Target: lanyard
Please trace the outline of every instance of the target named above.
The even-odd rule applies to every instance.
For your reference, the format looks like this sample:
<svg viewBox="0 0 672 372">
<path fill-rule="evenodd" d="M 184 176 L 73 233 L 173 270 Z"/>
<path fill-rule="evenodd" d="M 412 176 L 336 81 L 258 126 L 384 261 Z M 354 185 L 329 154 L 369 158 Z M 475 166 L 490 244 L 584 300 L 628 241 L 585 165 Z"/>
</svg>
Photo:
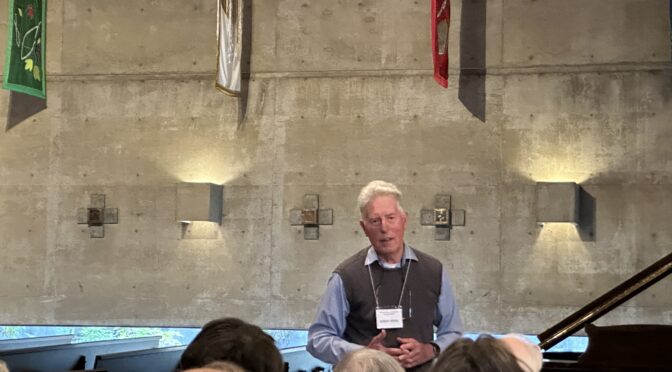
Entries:
<svg viewBox="0 0 672 372">
<path fill-rule="evenodd" d="M 398 307 L 401 307 L 402 300 L 405 287 L 408 277 L 412 260 L 408 259 L 407 271 L 406 272 L 403 283 L 400 295 Z M 373 280 L 372 273 L 370 268 L 371 264 L 367 265 L 367 266 L 369 273 L 373 292 L 376 303 L 376 308 L 380 308 L 379 303 L 378 297 Z"/>
</svg>

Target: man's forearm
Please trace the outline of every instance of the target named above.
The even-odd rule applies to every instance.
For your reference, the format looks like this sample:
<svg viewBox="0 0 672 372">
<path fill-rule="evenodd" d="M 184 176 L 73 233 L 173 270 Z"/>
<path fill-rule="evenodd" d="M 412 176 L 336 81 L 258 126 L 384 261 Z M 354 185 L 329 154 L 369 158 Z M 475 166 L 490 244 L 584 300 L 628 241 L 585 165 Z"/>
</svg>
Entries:
<svg viewBox="0 0 672 372">
<path fill-rule="evenodd" d="M 363 348 L 364 346 L 348 342 L 339 337 L 335 336 L 324 335 L 310 338 L 306 348 L 309 353 L 316 358 L 328 363 L 335 364 L 347 353 L 353 351 Z"/>
<path fill-rule="evenodd" d="M 439 346 L 441 351 L 445 350 L 450 344 L 462 336 L 463 335 L 459 332 L 449 332 L 451 333 L 446 333 L 441 335 L 437 335 L 436 341 L 432 341 Z"/>
</svg>

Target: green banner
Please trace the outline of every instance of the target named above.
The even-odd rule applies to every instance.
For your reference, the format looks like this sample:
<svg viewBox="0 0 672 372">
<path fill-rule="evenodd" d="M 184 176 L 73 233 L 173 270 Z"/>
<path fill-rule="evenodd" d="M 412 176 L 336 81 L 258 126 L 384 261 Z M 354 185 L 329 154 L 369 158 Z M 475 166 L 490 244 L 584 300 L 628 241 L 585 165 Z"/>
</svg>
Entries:
<svg viewBox="0 0 672 372">
<path fill-rule="evenodd" d="M 3 76 L 3 88 L 31 95 L 42 98 L 46 98 L 46 73 L 45 69 L 46 29 L 46 0 L 9 0 L 8 25 L 6 59 Z"/>
</svg>

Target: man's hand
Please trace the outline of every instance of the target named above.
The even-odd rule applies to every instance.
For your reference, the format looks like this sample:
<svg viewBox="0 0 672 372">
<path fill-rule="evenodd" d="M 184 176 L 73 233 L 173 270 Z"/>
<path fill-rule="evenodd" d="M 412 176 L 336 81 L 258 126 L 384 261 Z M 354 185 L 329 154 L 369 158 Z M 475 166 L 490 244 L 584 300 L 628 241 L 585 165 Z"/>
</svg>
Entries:
<svg viewBox="0 0 672 372">
<path fill-rule="evenodd" d="M 401 349 L 397 348 L 388 348 L 383 345 L 383 341 L 386 336 L 386 331 L 382 330 L 379 334 L 373 337 L 367 346 L 369 348 L 378 350 L 386 353 L 396 358 L 405 353 Z"/>
<path fill-rule="evenodd" d="M 422 343 L 413 338 L 398 338 L 398 340 L 401 344 L 400 348 L 403 353 L 397 357 L 398 362 L 406 369 L 422 364 L 434 358 L 434 347 L 428 343 Z"/>
</svg>

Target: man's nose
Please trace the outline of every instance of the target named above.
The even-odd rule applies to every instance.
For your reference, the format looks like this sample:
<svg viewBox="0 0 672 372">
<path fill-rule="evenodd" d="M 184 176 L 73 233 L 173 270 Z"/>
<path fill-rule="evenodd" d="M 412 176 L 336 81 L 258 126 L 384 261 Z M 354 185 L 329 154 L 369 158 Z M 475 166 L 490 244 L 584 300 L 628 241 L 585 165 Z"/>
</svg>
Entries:
<svg viewBox="0 0 672 372">
<path fill-rule="evenodd" d="M 384 219 L 382 219 L 380 225 L 380 230 L 384 232 L 388 230 L 388 222 Z"/>
</svg>

